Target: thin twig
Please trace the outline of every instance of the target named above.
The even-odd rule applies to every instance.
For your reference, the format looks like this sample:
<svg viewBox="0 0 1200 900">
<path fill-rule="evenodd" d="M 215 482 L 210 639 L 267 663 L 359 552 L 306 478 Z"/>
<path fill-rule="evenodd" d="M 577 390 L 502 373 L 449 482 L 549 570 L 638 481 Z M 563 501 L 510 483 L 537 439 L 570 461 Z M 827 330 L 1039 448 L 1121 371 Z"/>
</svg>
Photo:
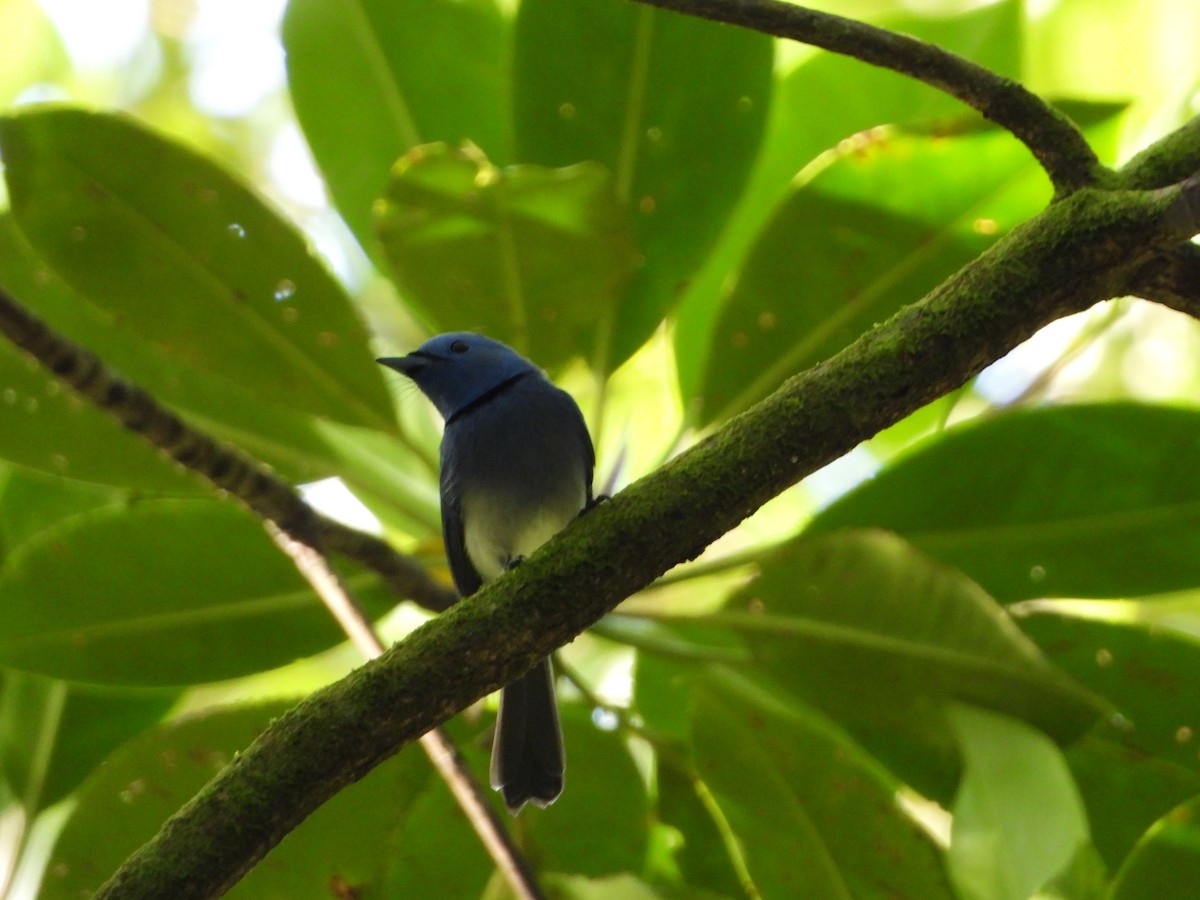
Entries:
<svg viewBox="0 0 1200 900">
<path fill-rule="evenodd" d="M 946 50 L 913 37 L 892 32 L 857 21 L 776 0 L 636 0 L 647 5 L 735 25 L 829 50 L 917 79 L 962 101 L 1005 129 L 1026 145 L 1048 174 L 1059 195 L 1096 183 L 1105 171 L 1079 129 L 1069 119 L 1019 83 L 1003 77 Z"/>
</svg>

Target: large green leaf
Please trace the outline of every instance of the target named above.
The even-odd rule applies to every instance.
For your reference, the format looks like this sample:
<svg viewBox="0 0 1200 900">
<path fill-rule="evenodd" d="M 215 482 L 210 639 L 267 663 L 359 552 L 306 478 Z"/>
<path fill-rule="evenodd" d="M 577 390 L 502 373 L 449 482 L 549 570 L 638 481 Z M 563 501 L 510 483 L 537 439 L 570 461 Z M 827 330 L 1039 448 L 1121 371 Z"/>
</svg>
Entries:
<svg viewBox="0 0 1200 900">
<path fill-rule="evenodd" d="M 875 526 L 893 530 L 932 556 L 967 573 L 997 599 L 1005 602 L 1039 596 L 1110 597 L 1139 596 L 1197 586 L 1196 558 L 1200 557 L 1200 481 L 1193 476 L 1200 467 L 1200 411 L 1127 403 L 1018 409 L 958 428 L 925 443 L 827 508 L 809 526 L 813 533 L 846 527 Z"/>
<path fill-rule="evenodd" d="M 5 778 L 30 817 L 67 796 L 117 745 L 150 727 L 164 715 L 177 698 L 175 692 L 149 691 L 121 692 L 55 680 L 16 671 L 4 671 L 0 677 L 0 758 Z"/>
<path fill-rule="evenodd" d="M 367 334 L 342 288 L 295 230 L 219 165 L 122 117 L 64 108 L 35 108 L 0 121 L 0 145 L 15 219 L 32 245 L 68 283 L 112 318 L 172 357 L 253 391 L 261 400 L 343 422 L 380 428 L 394 428 L 390 397 L 366 347 Z"/>
<path fill-rule="evenodd" d="M 955 705 L 949 717 L 962 749 L 964 774 L 954 806 L 953 826 L 947 863 L 962 900 L 1024 900 L 1066 867 L 1090 836 L 1082 803 L 1062 754 L 1045 735 L 1016 720 L 964 705 Z"/>
<path fill-rule="evenodd" d="M 847 737 L 814 712 L 803 716 L 793 709 L 765 709 L 742 697 L 702 688 L 695 705 L 693 737 L 697 766 L 745 856 L 747 870 L 762 897 L 872 898 L 893 896 L 929 898 L 952 897 L 937 851 L 928 836 L 901 811 L 895 800 L 895 788 L 875 762 Z"/>
<path fill-rule="evenodd" d="M 129 509 L 104 508 L 65 520 L 59 526 L 44 529 L 9 555 L 0 571 L 0 664 L 60 677 L 102 684 L 153 685 L 191 684 L 235 677 L 290 662 L 338 643 L 343 637 L 325 608 L 253 516 L 233 504 L 202 500 L 161 500 L 141 502 Z M 369 610 L 380 613 L 392 604 L 374 576 L 355 576 L 349 581 Z M 123 555 L 114 561 L 114 547 Z"/>
<path fill-rule="evenodd" d="M 613 369 L 649 337 L 699 266 L 744 185 L 759 144 L 771 93 L 773 44 L 767 36 L 643 6 L 594 0 L 523 0 L 517 15 L 514 57 L 514 107 L 517 159 L 557 167 L 594 159 L 614 173 L 618 197 L 633 210 L 637 246 L 645 261 L 607 327 L 612 331 L 602 344 L 601 370 Z"/>
<path fill-rule="evenodd" d="M 559 365 L 580 352 L 590 354 L 604 349 L 598 331 L 633 271 L 634 257 L 627 211 L 615 198 L 611 177 L 602 167 L 588 162 L 557 170 L 528 165 L 498 169 L 474 150 L 454 150 L 440 144 L 416 149 L 396 167 L 379 211 L 377 224 L 400 291 L 440 330 L 478 330 L 505 341 L 544 365 Z"/>
<path fill-rule="evenodd" d="M 885 129 L 848 143 L 830 166 L 795 190 L 761 234 L 739 274 L 714 329 L 706 373 L 697 399 L 702 422 L 723 421 L 773 391 L 787 377 L 835 354 L 862 333 L 921 296 L 1050 199 L 1050 185 L 1024 148 L 1000 128 L 973 129 L 961 134 L 915 134 Z"/>
<path fill-rule="evenodd" d="M 383 191 L 393 162 L 416 145 L 442 140 L 456 146 L 468 140 L 502 163 L 510 160 L 506 57 L 508 26 L 493 0 L 290 0 L 282 27 L 290 90 L 298 118 L 337 207 L 365 248 L 376 247 L 371 224 L 371 206 Z"/>
<path fill-rule="evenodd" d="M 679 308 L 675 335 L 677 368 L 684 398 L 698 395 L 707 364 L 712 330 L 728 293 L 731 272 L 739 267 L 751 245 L 787 195 L 795 175 L 824 152 L 854 134 L 885 124 L 909 124 L 960 114 L 964 108 L 951 97 L 910 78 L 839 54 L 816 51 L 779 75 L 761 151 L 750 180 L 714 250 L 686 292 Z M 949 15 L 908 10 L 898 13 L 889 5 L 877 24 L 926 40 L 964 56 L 1002 75 L 1018 77 L 1021 57 L 1021 9 L 1017 0 L 1005 0 Z"/>
<path fill-rule="evenodd" d="M 760 665 L 781 684 L 843 720 L 887 723 L 898 732 L 919 735 L 939 719 L 935 712 L 946 699 L 964 700 L 1021 718 L 1064 741 L 1077 737 L 1096 721 L 1105 704 L 1051 665 L 1013 623 L 1005 611 L 971 580 L 928 559 L 902 540 L 885 532 L 843 532 L 795 541 L 764 560 L 761 575 L 731 598 L 728 612 L 710 618 L 739 632 Z"/>
</svg>

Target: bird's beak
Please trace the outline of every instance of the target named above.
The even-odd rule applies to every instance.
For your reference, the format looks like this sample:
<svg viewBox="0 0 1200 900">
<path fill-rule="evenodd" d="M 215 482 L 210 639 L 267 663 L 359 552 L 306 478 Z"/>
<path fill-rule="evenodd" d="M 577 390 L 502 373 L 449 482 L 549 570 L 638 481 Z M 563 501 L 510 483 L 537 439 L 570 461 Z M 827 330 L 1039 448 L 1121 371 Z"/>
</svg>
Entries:
<svg viewBox="0 0 1200 900">
<path fill-rule="evenodd" d="M 375 360 L 380 364 L 399 372 L 407 376 L 412 377 L 420 370 L 428 366 L 429 361 L 426 357 L 413 353 L 400 357 L 379 358 Z"/>
</svg>

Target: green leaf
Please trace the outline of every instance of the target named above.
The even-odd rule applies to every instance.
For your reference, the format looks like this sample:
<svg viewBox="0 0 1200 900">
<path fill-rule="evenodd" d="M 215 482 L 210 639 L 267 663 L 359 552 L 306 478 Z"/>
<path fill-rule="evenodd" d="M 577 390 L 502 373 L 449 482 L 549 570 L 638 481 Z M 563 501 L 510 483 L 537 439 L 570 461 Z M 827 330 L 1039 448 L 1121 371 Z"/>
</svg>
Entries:
<svg viewBox="0 0 1200 900">
<path fill-rule="evenodd" d="M 609 174 L 591 162 L 553 171 L 535 165 L 498 169 L 473 150 L 453 150 L 442 144 L 415 149 L 397 165 L 379 210 L 379 230 L 400 291 L 440 330 L 481 330 L 546 365 L 560 365 L 579 352 L 595 352 L 600 322 L 616 301 L 634 265 L 627 212 L 616 200 Z"/>
<path fill-rule="evenodd" d="M 956 799 L 948 861 L 951 875 L 963 900 L 1026 900 L 1039 887 L 1065 868 L 1089 836 L 1087 819 L 1071 775 L 1058 749 L 1045 735 L 1014 719 L 958 704 L 948 714 L 963 752 L 964 776 Z"/>
<path fill-rule="evenodd" d="M 393 162 L 418 144 L 441 141 L 457 146 L 468 140 L 494 158 L 506 162 L 511 156 L 507 96 L 508 91 L 507 54 L 508 26 L 494 1 L 485 0 L 355 0 L 291 0 L 282 27 L 291 97 L 299 120 L 336 205 L 364 248 L 375 250 L 371 206 L 384 189 Z"/>
<path fill-rule="evenodd" d="M 1196 719 L 1200 703 L 1200 686 L 1195 675 L 1200 669 L 1200 642 L 1185 634 L 1137 622 L 1111 622 L 1043 611 L 1018 618 L 1022 628 L 1058 667 L 1113 704 L 1121 717 L 1104 731 L 1106 737 L 1140 753 L 1200 771 L 1197 748 L 1200 743 L 1200 720 Z"/>
<path fill-rule="evenodd" d="M 161 685 L 190 684 L 225 679 L 278 666 L 337 644 L 343 637 L 322 604 L 252 515 L 229 503 L 194 500 L 160 500 L 141 503 L 128 510 L 103 508 L 43 530 L 10 554 L 0 572 L 0 664 L 62 678 L 117 685 Z M 377 614 L 393 603 L 374 576 L 355 575 L 347 580 L 361 602 Z M 114 548 L 120 548 L 123 560 L 113 561 Z"/>
<path fill-rule="evenodd" d="M 721 696 L 716 690 L 700 690 L 693 719 L 694 751 L 698 768 L 744 852 L 749 873 L 762 896 L 844 898 L 903 896 L 927 898 L 952 897 L 938 854 L 928 836 L 896 806 L 894 786 L 870 757 L 818 714 L 800 715 L 793 710 L 756 708 L 745 696 Z"/>
<path fill-rule="evenodd" d="M 675 336 L 677 370 L 685 399 L 698 395 L 708 363 L 708 352 L 716 320 L 725 301 L 730 275 L 741 265 L 750 246 L 776 212 L 797 173 L 821 154 L 850 136 L 884 124 L 911 125 L 934 118 L 962 114 L 961 104 L 946 95 L 910 78 L 838 54 L 815 51 L 779 77 L 760 154 L 750 180 L 716 246 L 680 303 Z M 1019 2 L 1004 0 L 954 15 L 909 13 L 882 15 L 878 24 L 949 49 L 1005 76 L 1018 77 L 1020 68 L 1022 15 Z"/>
<path fill-rule="evenodd" d="M 1197 586 L 1196 560 L 1200 555 L 1200 482 L 1193 475 L 1200 467 L 1200 411 L 1123 402 L 1015 410 L 959 427 L 921 445 L 886 470 L 841 498 L 813 520 L 809 532 L 820 533 L 846 527 L 876 526 L 892 530 L 936 558 L 963 571 L 1001 602 L 1048 596 L 1089 597 L 1139 596 Z"/>
<path fill-rule="evenodd" d="M 923 739 L 925 730 L 938 727 L 936 710 L 948 699 L 964 700 L 1018 717 L 1065 741 L 1078 737 L 1105 709 L 1103 702 L 1054 668 L 994 601 L 971 580 L 926 558 L 899 538 L 883 532 L 842 532 L 794 541 L 764 560 L 761 575 L 731 598 L 728 611 L 709 619 L 737 631 L 749 647 L 759 665 L 783 686 L 842 720 L 885 723 L 895 732 Z"/>
<path fill-rule="evenodd" d="M 787 377 L 833 355 L 871 327 L 917 299 L 993 243 L 996 238 L 1040 208 L 1050 197 L 1050 185 L 1025 148 L 1003 130 L 993 128 L 935 135 L 882 131 L 848 142 L 827 168 L 795 189 L 760 236 L 739 273 L 712 334 L 706 372 L 698 398 L 702 423 L 721 422 L 768 395 Z"/>
<path fill-rule="evenodd" d="M 14 215 L 23 233 L 60 276 L 122 326 L 198 370 L 221 376 L 257 394 L 260 400 L 347 423 L 393 429 L 392 403 L 366 345 L 368 337 L 345 292 L 294 229 L 217 164 L 122 117 L 64 108 L 35 108 L 0 121 L 0 142 Z"/>
<path fill-rule="evenodd" d="M 635 242 L 645 261 L 616 311 L 609 338 L 602 341 L 599 370 L 612 371 L 650 336 L 704 258 L 743 187 L 758 148 L 771 95 L 773 41 L 764 35 L 641 6 L 593 0 L 523 0 L 517 14 L 514 56 L 514 108 L 517 155 L 519 160 L 557 167 L 594 159 L 614 173 L 617 197 L 634 211 Z"/>
<path fill-rule="evenodd" d="M 5 777 L 30 817 L 62 800 L 118 745 L 156 723 L 177 700 L 174 692 L 121 692 L 54 680 L 9 669 L 0 676 L 0 757 Z"/>
<path fill-rule="evenodd" d="M 1177 807 L 1159 821 L 1132 853 L 1115 879 L 1109 897 L 1114 900 L 1182 900 L 1192 897 L 1200 880 L 1200 797 L 1195 797 Z"/>
</svg>

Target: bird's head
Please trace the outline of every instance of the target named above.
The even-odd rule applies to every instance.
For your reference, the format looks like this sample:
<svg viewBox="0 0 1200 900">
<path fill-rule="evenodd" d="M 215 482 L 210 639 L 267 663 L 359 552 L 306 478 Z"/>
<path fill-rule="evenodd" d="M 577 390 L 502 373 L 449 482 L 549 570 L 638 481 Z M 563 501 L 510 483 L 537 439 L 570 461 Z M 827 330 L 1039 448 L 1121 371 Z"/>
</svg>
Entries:
<svg viewBox="0 0 1200 900">
<path fill-rule="evenodd" d="M 541 372 L 535 365 L 501 342 L 474 333 L 454 332 L 435 336 L 406 356 L 381 358 L 378 362 L 409 377 L 432 402 L 445 419 L 449 419 L 487 393 L 520 375 Z"/>
</svg>

